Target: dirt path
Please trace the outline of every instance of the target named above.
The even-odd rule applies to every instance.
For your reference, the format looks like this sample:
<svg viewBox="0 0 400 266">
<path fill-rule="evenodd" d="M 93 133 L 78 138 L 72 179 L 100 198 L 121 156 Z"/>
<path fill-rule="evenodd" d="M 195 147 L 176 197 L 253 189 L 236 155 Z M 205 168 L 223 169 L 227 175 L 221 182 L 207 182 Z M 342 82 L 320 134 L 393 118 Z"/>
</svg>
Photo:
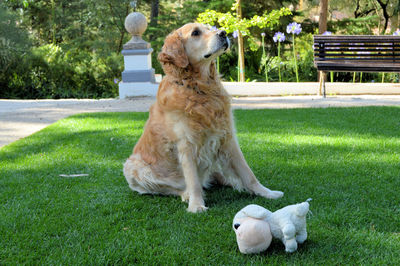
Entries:
<svg viewBox="0 0 400 266">
<path fill-rule="evenodd" d="M 58 120 L 77 113 L 94 112 L 115 112 L 138 111 L 148 111 L 150 106 L 156 99 L 152 97 L 140 97 L 126 100 L 113 99 L 91 100 L 78 100 L 74 99 L 56 100 L 0 100 L 0 147 L 4 146 L 14 141 L 32 134 L 57 121 Z M 252 97 L 234 98 L 232 103 L 234 109 L 281 108 L 335 107 L 363 106 L 369 106 L 374 105 L 385 106 L 400 105 L 400 96 L 350 96 L 330 97 L 325 99 L 315 96 L 290 96 L 286 97 Z"/>
</svg>

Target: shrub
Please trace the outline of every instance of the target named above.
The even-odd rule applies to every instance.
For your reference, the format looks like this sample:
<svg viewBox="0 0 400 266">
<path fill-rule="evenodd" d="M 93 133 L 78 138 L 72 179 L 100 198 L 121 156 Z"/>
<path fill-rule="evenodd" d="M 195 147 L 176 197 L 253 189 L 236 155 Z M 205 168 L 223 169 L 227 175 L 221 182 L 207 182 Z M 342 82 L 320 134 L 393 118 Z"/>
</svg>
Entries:
<svg viewBox="0 0 400 266">
<path fill-rule="evenodd" d="M 17 15 L 10 12 L 0 3 L 0 88 L 2 88 L 0 91 L 0 96 L 1 98 L 8 86 L 8 81 L 12 81 L 11 85 L 16 85 L 22 83 L 12 70 L 16 66 L 18 65 L 21 60 L 29 51 L 30 43 L 27 32 L 17 27 L 16 23 L 17 19 Z"/>
<path fill-rule="evenodd" d="M 0 4 L 0 98 L 18 98 L 22 99 L 35 98 L 84 98 L 117 97 L 118 86 L 114 82 L 114 78 L 119 78 L 123 69 L 123 56 L 119 53 L 109 51 L 101 53 L 89 48 L 82 49 L 76 46 L 65 44 L 59 46 L 51 44 L 33 47 L 26 31 L 18 27 L 16 23 L 19 19 L 17 13 L 13 13 Z"/>
<path fill-rule="evenodd" d="M 21 62 L 14 62 L 2 79 L 2 83 L 6 84 L 0 93 L 0 97 L 7 98 L 71 98 L 85 98 L 116 97 L 118 88 L 114 81 L 115 77 L 119 77 L 122 71 L 123 61 L 122 54 L 111 53 L 106 57 L 102 57 L 84 50 L 72 49 L 65 52 L 61 47 L 51 44 L 35 48 L 31 48 L 30 52 L 20 58 Z"/>
</svg>

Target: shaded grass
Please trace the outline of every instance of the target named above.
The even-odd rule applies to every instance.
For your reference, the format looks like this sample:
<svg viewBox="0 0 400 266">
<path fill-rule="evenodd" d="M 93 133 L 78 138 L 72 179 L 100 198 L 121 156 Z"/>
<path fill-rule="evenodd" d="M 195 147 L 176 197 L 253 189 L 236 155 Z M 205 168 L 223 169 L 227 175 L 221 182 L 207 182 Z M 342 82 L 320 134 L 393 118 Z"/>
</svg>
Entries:
<svg viewBox="0 0 400 266">
<path fill-rule="evenodd" d="M 122 166 L 142 132 L 148 113 L 105 113 L 76 115 L 60 121 L 33 135 L 0 149 L 0 264 L 235 264 L 399 264 L 400 235 L 400 108 L 391 107 L 267 110 L 235 111 L 238 138 L 245 157 L 258 178 L 270 188 L 285 191 L 285 197 L 273 201 L 234 191 L 230 188 L 216 187 L 206 193 L 209 210 L 202 214 L 186 213 L 186 206 L 178 197 L 141 196 L 130 191 L 122 174 Z M 239 253 L 231 224 L 234 214 L 249 203 L 259 204 L 273 211 L 289 204 L 303 201 L 311 197 L 311 214 L 308 220 L 309 239 L 294 254 L 286 254 L 280 241 L 274 241 L 265 254 L 247 256 Z M 63 178 L 58 174 L 71 174 L 86 173 L 89 177 Z"/>
</svg>

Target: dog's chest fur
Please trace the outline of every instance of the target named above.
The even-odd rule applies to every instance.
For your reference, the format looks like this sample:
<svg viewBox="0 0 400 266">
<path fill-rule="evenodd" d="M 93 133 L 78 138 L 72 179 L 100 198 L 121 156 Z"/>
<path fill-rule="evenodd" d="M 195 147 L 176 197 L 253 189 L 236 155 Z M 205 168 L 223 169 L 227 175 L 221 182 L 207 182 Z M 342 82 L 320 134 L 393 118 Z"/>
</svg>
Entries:
<svg viewBox="0 0 400 266">
<path fill-rule="evenodd" d="M 197 156 L 196 160 L 197 164 L 197 168 L 199 176 L 202 181 L 204 187 L 208 187 L 210 182 L 210 178 L 212 174 L 217 173 L 223 176 L 223 167 L 227 161 L 227 157 L 222 148 L 224 141 L 226 141 L 226 133 L 220 132 L 222 134 L 209 134 L 205 139 L 205 140 L 199 148 L 197 152 Z"/>
<path fill-rule="evenodd" d="M 230 104 L 228 96 L 222 95 L 199 95 L 199 97 L 189 97 L 187 101 L 185 112 L 181 113 L 179 112 L 172 115 L 174 122 L 173 130 L 175 133 L 178 141 L 186 141 L 192 152 L 196 162 L 199 176 L 204 186 L 208 185 L 210 176 L 214 173 L 222 173 L 221 165 L 224 165 L 227 159 L 224 152 L 221 148 L 232 136 L 231 115 Z"/>
</svg>

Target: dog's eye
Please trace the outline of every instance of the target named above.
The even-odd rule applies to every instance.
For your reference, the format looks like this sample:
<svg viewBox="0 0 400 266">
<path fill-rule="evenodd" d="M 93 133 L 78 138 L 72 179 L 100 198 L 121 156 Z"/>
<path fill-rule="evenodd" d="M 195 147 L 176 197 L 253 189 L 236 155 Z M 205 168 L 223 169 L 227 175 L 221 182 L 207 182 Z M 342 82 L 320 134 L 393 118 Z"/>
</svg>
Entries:
<svg viewBox="0 0 400 266">
<path fill-rule="evenodd" d="M 199 30 L 195 30 L 190 34 L 193 36 L 199 36 L 200 35 L 200 31 Z"/>
</svg>

